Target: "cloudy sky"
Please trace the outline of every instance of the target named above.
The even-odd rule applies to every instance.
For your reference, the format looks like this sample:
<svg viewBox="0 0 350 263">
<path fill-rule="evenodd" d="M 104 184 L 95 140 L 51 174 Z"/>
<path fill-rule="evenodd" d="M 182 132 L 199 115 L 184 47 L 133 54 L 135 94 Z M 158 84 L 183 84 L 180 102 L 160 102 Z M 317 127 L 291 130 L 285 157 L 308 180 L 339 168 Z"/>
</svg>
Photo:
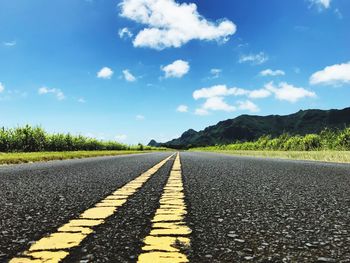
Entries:
<svg viewBox="0 0 350 263">
<path fill-rule="evenodd" d="M 146 143 L 153 138 L 159 141 L 165 141 L 178 136 L 190 127 L 198 130 L 222 120 L 244 114 L 289 114 L 301 109 L 318 108 L 322 109 L 350 107 L 350 0 L 218 0 L 214 1 L 178 0 L 0 0 L 0 126 L 12 127 L 25 124 L 40 125 L 51 132 L 69 132 L 104 139 L 115 139 L 127 143 Z"/>
</svg>

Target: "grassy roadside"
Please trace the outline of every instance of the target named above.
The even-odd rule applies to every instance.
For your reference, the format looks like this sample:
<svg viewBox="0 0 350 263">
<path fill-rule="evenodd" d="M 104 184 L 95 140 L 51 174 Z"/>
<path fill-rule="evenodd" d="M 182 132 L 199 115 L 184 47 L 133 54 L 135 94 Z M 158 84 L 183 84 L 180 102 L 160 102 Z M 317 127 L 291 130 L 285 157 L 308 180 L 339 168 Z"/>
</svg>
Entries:
<svg viewBox="0 0 350 263">
<path fill-rule="evenodd" d="M 19 153 L 0 153 L 0 165 L 5 164 L 14 164 L 23 163 L 44 161 L 69 159 L 82 158 L 102 156 L 110 156 L 130 154 L 144 153 L 153 152 L 151 151 L 123 150 L 116 151 L 78 151 L 56 152 L 41 152 Z"/>
<path fill-rule="evenodd" d="M 236 151 L 232 150 L 206 150 L 202 149 L 193 149 L 189 151 L 207 152 L 211 152 L 229 154 L 237 155 L 242 156 L 252 156 L 256 157 L 277 158 L 287 159 L 304 160 L 320 161 L 327 162 L 346 163 L 350 163 L 350 151 L 329 151 L 331 150 L 323 151 L 267 151 L 239 150 Z"/>
</svg>

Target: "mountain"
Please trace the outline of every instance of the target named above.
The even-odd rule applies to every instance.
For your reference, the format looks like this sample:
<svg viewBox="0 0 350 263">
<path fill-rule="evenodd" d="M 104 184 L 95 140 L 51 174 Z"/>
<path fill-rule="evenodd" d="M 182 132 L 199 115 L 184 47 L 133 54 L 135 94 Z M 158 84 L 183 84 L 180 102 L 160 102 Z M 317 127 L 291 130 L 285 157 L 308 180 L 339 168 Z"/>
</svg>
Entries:
<svg viewBox="0 0 350 263">
<path fill-rule="evenodd" d="M 156 142 L 155 140 L 151 140 L 148 144 L 148 146 L 155 147 L 161 147 L 161 143 Z"/>
<path fill-rule="evenodd" d="M 278 115 L 261 116 L 251 115 L 242 115 L 233 119 L 229 119 L 208 127 L 201 131 L 196 131 L 191 129 L 183 133 L 180 138 L 174 139 L 165 143 L 156 143 L 159 145 L 171 148 L 183 149 L 191 147 L 215 145 L 216 144 L 227 144 L 239 141 L 250 141 L 255 140 L 264 135 L 270 135 L 276 137 L 284 133 L 288 133 L 292 135 L 303 135 L 311 133 L 318 133 L 326 128 L 334 129 L 337 128 L 342 129 L 346 126 L 350 126 L 350 108 L 346 108 L 341 110 L 319 110 L 315 109 L 305 110 L 301 110 L 296 113 L 282 116 Z"/>
</svg>

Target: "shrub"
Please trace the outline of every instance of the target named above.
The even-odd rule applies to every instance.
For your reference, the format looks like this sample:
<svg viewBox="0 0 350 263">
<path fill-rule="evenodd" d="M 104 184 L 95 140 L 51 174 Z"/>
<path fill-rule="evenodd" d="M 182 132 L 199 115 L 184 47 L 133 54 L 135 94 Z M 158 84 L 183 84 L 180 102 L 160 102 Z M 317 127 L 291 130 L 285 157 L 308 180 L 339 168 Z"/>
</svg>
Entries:
<svg viewBox="0 0 350 263">
<path fill-rule="evenodd" d="M 308 151 L 315 150 L 319 150 L 321 147 L 321 139 L 319 135 L 315 134 L 308 134 L 304 136 L 303 141 L 303 150 Z"/>
<path fill-rule="evenodd" d="M 22 127 L 18 127 L 13 129 L 0 128 L 0 152 L 26 152 L 49 151 L 64 151 L 87 150 L 131 150 L 129 149 L 138 150 L 150 150 L 155 148 L 140 145 L 133 147 L 119 143 L 115 141 L 101 141 L 93 138 L 85 137 L 80 135 L 76 136 L 68 133 L 68 134 L 57 133 L 53 134 L 48 134 L 45 130 L 40 127 L 32 127 L 28 125 Z M 164 148 L 158 148 L 156 149 L 164 150 Z"/>
<path fill-rule="evenodd" d="M 297 150 L 302 150 L 304 149 L 303 144 L 303 137 L 297 135 L 297 136 L 290 137 L 289 139 L 285 141 L 283 145 L 283 149 L 288 151 L 289 150 L 294 150 L 299 151 Z"/>
<path fill-rule="evenodd" d="M 350 150 L 350 128 L 347 128 L 341 132 L 338 136 L 336 142 L 339 147 L 343 150 Z"/>
<path fill-rule="evenodd" d="M 341 131 L 337 130 L 324 129 L 320 134 L 308 134 L 304 136 L 297 135 L 291 136 L 288 134 L 283 134 L 276 138 L 272 138 L 271 136 L 262 136 L 257 140 L 250 142 L 238 142 L 226 145 L 219 145 L 207 147 L 204 147 L 204 149 L 209 150 L 230 150 L 234 151 L 239 150 L 274 150 L 297 151 L 329 150 L 350 150 L 350 128 L 347 128 Z"/>
</svg>

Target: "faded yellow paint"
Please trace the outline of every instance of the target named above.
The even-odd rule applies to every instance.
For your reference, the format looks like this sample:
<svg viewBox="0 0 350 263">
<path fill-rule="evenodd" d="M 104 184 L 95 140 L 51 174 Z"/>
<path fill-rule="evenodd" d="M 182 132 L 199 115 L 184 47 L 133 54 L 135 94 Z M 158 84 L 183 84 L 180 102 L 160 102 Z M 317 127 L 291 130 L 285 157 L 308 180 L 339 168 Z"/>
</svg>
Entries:
<svg viewBox="0 0 350 263">
<path fill-rule="evenodd" d="M 77 218 L 70 221 L 64 225 L 58 228 L 57 232 L 41 239 L 36 242 L 21 256 L 11 259 L 9 263 L 58 263 L 68 256 L 71 248 L 78 246 L 89 234 L 93 233 L 93 228 L 104 223 L 106 218 L 112 215 L 126 202 L 128 198 L 139 190 L 147 180 L 163 166 L 173 155 L 172 155 L 154 166 L 147 171 L 143 173 L 138 177 L 112 193 L 93 207 L 86 210 Z"/>
<path fill-rule="evenodd" d="M 68 255 L 69 253 L 65 251 L 41 251 L 37 252 L 32 252 L 28 254 L 34 258 L 37 258 L 41 260 L 41 262 L 50 263 L 58 263 Z"/>
<path fill-rule="evenodd" d="M 179 246 L 188 247 L 190 242 L 189 238 L 185 237 L 160 236 L 156 236 L 150 235 L 145 238 L 144 243 L 145 244 L 143 248 L 141 248 L 145 251 L 155 251 L 174 252 L 179 252 Z"/>
<path fill-rule="evenodd" d="M 85 235 L 91 234 L 94 231 L 89 227 L 82 227 L 74 226 L 67 224 L 58 229 L 59 232 L 72 232 L 81 233 Z"/>
<path fill-rule="evenodd" d="M 16 257 L 18 258 L 14 258 L 9 262 L 14 263 L 40 263 L 45 262 L 47 261 L 43 261 L 39 259 L 34 259 L 27 257 L 28 258 L 24 257 Z"/>
<path fill-rule="evenodd" d="M 187 213 L 183 188 L 181 169 L 180 155 L 178 153 L 173 166 L 169 178 L 159 202 L 160 202 L 160 206 L 157 210 L 155 215 L 152 220 L 153 225 L 149 234 L 144 240 L 144 245 L 141 253 L 138 258 L 138 263 L 180 263 L 189 262 L 183 250 L 190 247 L 190 237 L 191 229 L 186 225 L 184 220 Z"/>
<path fill-rule="evenodd" d="M 187 258 L 184 254 L 177 252 L 162 252 L 152 251 L 154 252 L 144 253 L 140 255 L 138 260 L 139 262 L 148 263 L 179 263 L 188 262 Z"/>
<path fill-rule="evenodd" d="M 111 199 L 107 199 L 102 201 L 100 202 L 102 203 L 96 204 L 96 207 L 119 207 L 123 205 L 127 200 L 128 199 L 117 199 L 115 200 Z"/>
<path fill-rule="evenodd" d="M 73 247 L 78 246 L 82 240 L 86 237 L 86 235 L 81 233 L 72 233 L 62 232 L 58 232 L 50 235 L 41 239 L 32 245 L 29 249 L 29 251 L 37 251 L 50 250 L 65 249 Z"/>
<path fill-rule="evenodd" d="M 110 216 L 115 213 L 116 208 L 114 207 L 96 207 L 101 203 L 97 204 L 96 203 L 95 207 L 91 208 L 87 210 L 81 214 L 80 218 L 85 219 L 104 219 Z"/>
</svg>

